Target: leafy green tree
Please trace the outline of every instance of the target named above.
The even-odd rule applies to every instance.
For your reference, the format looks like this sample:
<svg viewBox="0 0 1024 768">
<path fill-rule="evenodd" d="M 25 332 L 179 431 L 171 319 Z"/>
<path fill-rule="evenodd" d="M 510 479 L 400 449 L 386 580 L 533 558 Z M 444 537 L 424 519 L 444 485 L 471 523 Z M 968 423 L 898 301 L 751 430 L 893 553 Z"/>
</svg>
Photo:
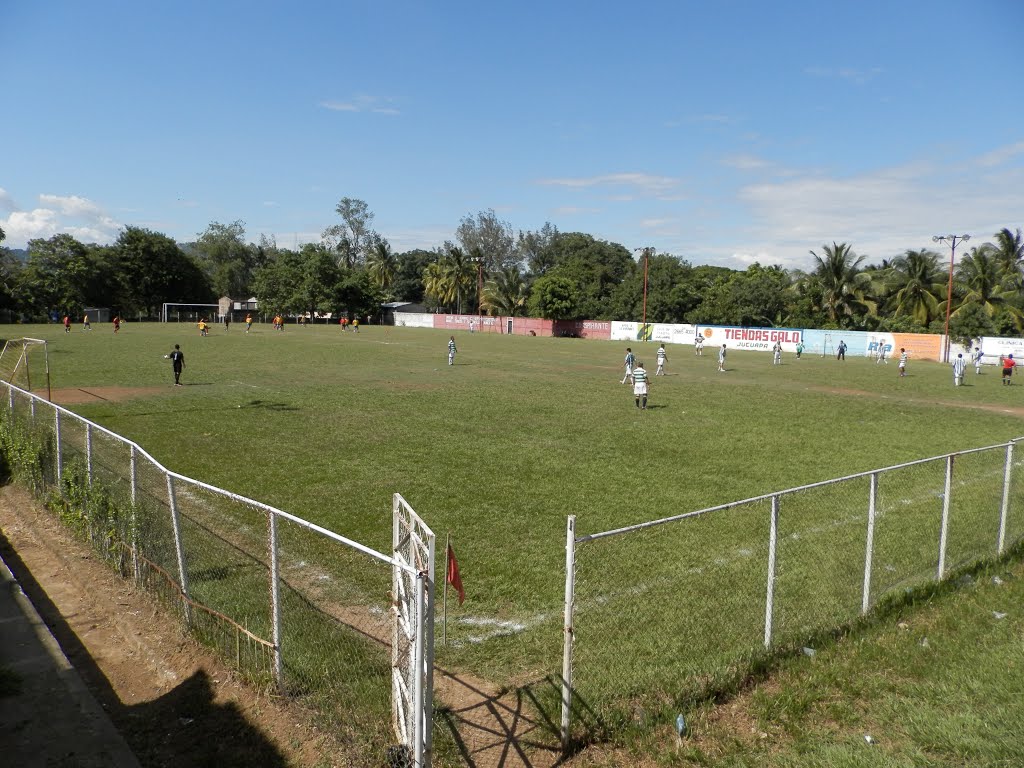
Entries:
<svg viewBox="0 0 1024 768">
<path fill-rule="evenodd" d="M 392 293 L 397 300 L 407 301 L 416 303 L 423 302 L 425 289 L 424 282 L 425 278 L 424 273 L 428 264 L 437 259 L 437 255 L 425 250 L 414 250 L 400 254 L 396 258 L 398 265 L 392 289 Z"/>
<path fill-rule="evenodd" d="M 252 291 L 251 287 L 254 272 L 259 265 L 257 259 L 258 249 L 245 242 L 245 223 L 237 219 L 229 225 L 214 221 L 198 237 L 196 243 L 189 244 L 188 249 L 195 257 L 206 273 L 211 287 L 217 296 L 248 297 Z"/>
<path fill-rule="evenodd" d="M 576 302 L 577 288 L 570 279 L 559 275 L 547 275 L 536 280 L 532 287 L 529 303 L 530 314 L 535 317 L 557 320 L 570 319 L 586 319 Z"/>
<path fill-rule="evenodd" d="M 185 302 L 208 303 L 216 298 L 206 275 L 196 262 L 182 251 L 174 241 L 165 235 L 129 225 L 119 235 L 110 251 L 117 278 L 117 299 L 114 303 L 122 314 L 144 313 L 153 317 L 163 302 Z"/>
<path fill-rule="evenodd" d="M 942 269 L 939 265 L 939 255 L 929 250 L 907 250 L 904 254 L 894 260 L 891 273 L 893 290 L 889 306 L 894 314 L 909 317 L 922 328 L 926 328 L 931 322 L 939 316 L 939 309 L 945 288 Z"/>
<path fill-rule="evenodd" d="M 334 209 L 344 222 L 327 227 L 322 234 L 322 244 L 337 254 L 339 266 L 351 268 L 364 263 L 374 233 L 371 226 L 374 216 L 365 201 L 355 198 L 343 197 Z"/>
<path fill-rule="evenodd" d="M 456 312 L 461 314 L 463 310 L 462 297 L 471 291 L 476 282 L 477 274 L 477 266 L 473 259 L 458 247 L 449 245 L 446 256 L 442 259 L 442 264 L 446 278 L 450 285 L 449 296 L 453 293 L 456 301 Z"/>
<path fill-rule="evenodd" d="M 483 292 L 482 305 L 490 314 L 504 316 L 518 316 L 524 312 L 529 294 L 526 283 L 517 266 L 511 266 L 498 271 L 485 284 Z"/>
<path fill-rule="evenodd" d="M 622 281 L 637 271 L 637 264 L 628 250 L 621 245 L 598 240 L 589 235 L 581 233 L 558 234 L 553 240 L 548 255 L 555 265 L 545 275 L 567 278 L 574 286 L 574 305 L 577 318 L 600 319 L 610 318 L 610 300 Z"/>
<path fill-rule="evenodd" d="M 648 263 L 647 322 L 668 323 L 682 322 L 685 315 L 699 305 L 701 297 L 698 283 L 689 264 L 669 254 L 659 254 L 650 256 Z M 641 319 L 643 315 L 643 262 L 613 290 L 608 304 L 609 316 L 622 319 Z"/>
<path fill-rule="evenodd" d="M 506 222 L 499 220 L 493 210 L 480 211 L 475 217 L 467 216 L 462 219 L 456 231 L 456 237 L 463 253 L 470 254 L 476 257 L 482 257 L 485 271 L 490 272 L 518 264 L 520 258 L 516 248 L 511 226 Z"/>
<path fill-rule="evenodd" d="M 542 276 L 555 266 L 555 256 L 550 247 L 559 233 L 556 227 L 547 221 L 538 232 L 528 231 L 519 233 L 516 244 L 517 255 L 520 263 L 525 264 L 531 276 L 535 278 Z"/>
<path fill-rule="evenodd" d="M 974 303 L 962 307 L 956 316 L 951 316 L 949 328 L 950 337 L 956 343 L 965 347 L 970 347 L 974 341 L 984 336 L 995 335 L 997 330 L 995 321 L 984 309 L 981 304 Z"/>
<path fill-rule="evenodd" d="M 20 303 L 26 310 L 45 311 L 77 312 L 89 303 L 88 287 L 97 279 L 88 256 L 88 248 L 69 234 L 56 234 L 48 240 L 38 239 L 29 241 L 29 257 L 19 277 L 18 292 Z"/>
</svg>

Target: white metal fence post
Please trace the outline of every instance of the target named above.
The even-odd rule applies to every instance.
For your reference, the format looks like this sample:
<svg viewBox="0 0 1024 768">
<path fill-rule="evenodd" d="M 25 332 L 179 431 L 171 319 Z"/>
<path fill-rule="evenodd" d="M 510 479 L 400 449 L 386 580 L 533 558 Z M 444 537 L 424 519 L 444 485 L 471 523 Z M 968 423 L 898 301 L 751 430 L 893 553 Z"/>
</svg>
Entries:
<svg viewBox="0 0 1024 768">
<path fill-rule="evenodd" d="M 274 657 L 274 676 L 279 692 L 283 693 L 284 689 L 283 676 L 283 667 L 281 643 L 281 616 L 277 524 L 277 516 L 272 512 L 268 510 L 269 526 L 270 574 L 272 621 L 272 638 Z"/>
<path fill-rule="evenodd" d="M 770 648 L 772 639 L 773 627 L 774 596 L 776 575 L 776 557 L 779 511 L 780 503 L 778 495 L 772 495 L 771 501 L 769 548 L 765 618 L 764 643 L 765 648 Z"/>
<path fill-rule="evenodd" d="M 572 689 L 572 663 L 574 636 L 573 621 L 575 570 L 575 529 L 576 515 L 570 515 L 567 520 L 566 543 L 566 568 L 564 606 L 563 637 L 562 690 L 560 740 L 563 751 L 568 749 L 571 717 Z"/>
<path fill-rule="evenodd" d="M 1013 458 L 1014 441 L 1010 441 L 1007 445 L 1004 469 L 1003 487 L 997 544 L 997 555 L 1002 555 L 1005 545 L 1005 537 L 1006 525 L 1009 507 L 1010 487 Z"/>
<path fill-rule="evenodd" d="M 425 595 L 424 572 L 418 572 L 415 581 L 416 597 L 415 601 L 416 613 L 416 621 L 414 663 L 416 673 L 414 683 L 414 768 L 424 768 L 424 677 L 423 673 L 424 665 L 425 613 L 424 609 Z"/>
<path fill-rule="evenodd" d="M 177 508 L 173 476 L 168 473 L 166 477 L 169 504 L 170 508 L 180 583 L 183 599 L 183 609 L 186 622 L 190 626 L 192 621 L 186 564 L 181 530 L 179 513 Z"/>
<path fill-rule="evenodd" d="M 36 414 L 36 400 L 33 396 L 30 399 L 30 415 L 33 426 L 35 426 Z"/>
<path fill-rule="evenodd" d="M 426 579 L 426 594 L 424 638 L 424 666 L 420 669 L 425 678 L 425 688 L 423 700 L 424 740 L 424 766 L 432 765 L 433 724 L 433 685 L 434 651 L 435 597 L 435 571 L 436 541 L 433 535 L 429 537 Z"/>
<path fill-rule="evenodd" d="M 55 409 L 55 433 L 56 455 L 56 477 L 58 488 L 60 488 L 62 479 L 62 459 L 61 436 L 61 412 Z"/>
<path fill-rule="evenodd" d="M 130 457 L 130 468 L 131 519 L 130 517 L 133 572 L 136 582 L 140 581 L 140 573 L 138 557 L 138 545 L 137 492 L 137 457 L 135 447 L 132 443 L 129 447 Z"/>
<path fill-rule="evenodd" d="M 870 605 L 870 596 L 873 555 L 873 544 L 877 499 L 878 473 L 871 473 L 870 481 L 867 534 L 865 556 L 865 563 L 861 615 L 867 615 Z"/>
<path fill-rule="evenodd" d="M 86 421 L 85 440 L 86 463 L 87 475 L 87 487 L 92 488 L 92 433 L 91 424 Z"/>
<path fill-rule="evenodd" d="M 945 481 L 944 487 L 938 561 L 937 572 L 937 579 L 941 581 L 944 576 L 947 542 L 951 489 L 954 455 L 950 454 L 946 458 Z"/>
</svg>

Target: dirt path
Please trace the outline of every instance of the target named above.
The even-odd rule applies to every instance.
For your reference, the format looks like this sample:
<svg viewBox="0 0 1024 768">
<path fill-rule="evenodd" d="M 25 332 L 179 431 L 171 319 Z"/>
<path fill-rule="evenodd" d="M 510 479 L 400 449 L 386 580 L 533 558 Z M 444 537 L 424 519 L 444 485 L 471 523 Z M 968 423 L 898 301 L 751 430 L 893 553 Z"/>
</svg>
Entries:
<svg viewBox="0 0 1024 768">
<path fill-rule="evenodd" d="M 14 486 L 0 487 L 0 543 L 6 560 L 69 659 L 145 768 L 161 766 L 267 766 L 285 768 L 323 768 L 356 764 L 327 745 L 327 739 L 284 702 L 245 686 L 233 671 L 183 633 L 177 622 L 150 598 L 96 559 L 88 547 L 73 539 L 49 513 L 41 510 L 26 492 Z"/>
</svg>

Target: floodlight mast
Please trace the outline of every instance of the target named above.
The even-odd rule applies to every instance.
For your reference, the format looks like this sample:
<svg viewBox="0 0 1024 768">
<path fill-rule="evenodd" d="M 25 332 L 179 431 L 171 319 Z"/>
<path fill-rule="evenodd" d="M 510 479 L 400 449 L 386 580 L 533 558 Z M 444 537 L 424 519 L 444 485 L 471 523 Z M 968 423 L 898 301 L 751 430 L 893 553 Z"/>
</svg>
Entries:
<svg viewBox="0 0 1024 768">
<path fill-rule="evenodd" d="M 947 300 L 946 305 L 945 328 L 944 362 L 948 362 L 950 349 L 949 328 L 951 311 L 953 276 L 955 256 L 955 252 L 958 244 L 968 241 L 970 238 L 970 234 L 957 235 L 951 234 L 941 236 L 937 235 L 933 236 L 933 242 L 940 243 L 949 244 L 951 248 L 951 254 L 948 277 Z"/>
</svg>

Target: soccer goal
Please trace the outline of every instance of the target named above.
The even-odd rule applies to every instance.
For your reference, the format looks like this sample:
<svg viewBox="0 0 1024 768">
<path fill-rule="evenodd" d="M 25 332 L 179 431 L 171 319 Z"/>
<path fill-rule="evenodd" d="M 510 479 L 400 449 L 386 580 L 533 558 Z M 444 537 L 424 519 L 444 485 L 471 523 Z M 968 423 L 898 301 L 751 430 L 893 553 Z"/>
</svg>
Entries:
<svg viewBox="0 0 1024 768">
<path fill-rule="evenodd" d="M 6 341 L 0 355 L 0 376 L 8 383 L 25 390 L 31 392 L 33 387 L 33 376 L 35 381 L 35 386 L 41 390 L 45 384 L 47 401 L 51 396 L 47 341 L 27 337 Z"/>
<path fill-rule="evenodd" d="M 201 319 L 214 320 L 218 319 L 220 304 L 190 303 L 162 303 L 161 322 L 196 322 Z"/>
<path fill-rule="evenodd" d="M 836 353 L 836 350 L 832 340 L 832 334 L 826 333 L 824 337 L 821 355 L 823 357 Z"/>
</svg>

